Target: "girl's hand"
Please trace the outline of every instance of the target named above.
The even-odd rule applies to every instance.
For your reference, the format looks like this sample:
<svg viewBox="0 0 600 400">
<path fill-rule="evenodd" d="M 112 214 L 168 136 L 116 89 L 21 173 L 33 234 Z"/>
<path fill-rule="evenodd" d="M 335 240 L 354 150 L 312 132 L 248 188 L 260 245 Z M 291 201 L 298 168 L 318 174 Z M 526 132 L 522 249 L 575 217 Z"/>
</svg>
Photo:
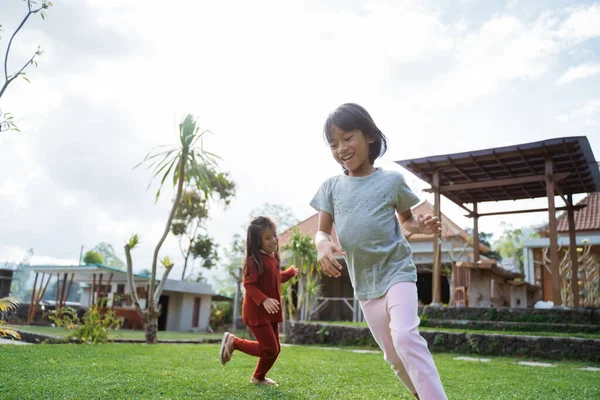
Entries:
<svg viewBox="0 0 600 400">
<path fill-rule="evenodd" d="M 321 267 L 323 273 L 329 277 L 337 277 L 342 276 L 340 272 L 342 268 L 341 264 L 335 259 L 334 253 L 338 253 L 345 254 L 345 253 L 341 247 L 336 245 L 333 243 L 326 240 L 322 240 L 317 244 L 318 256 L 318 262 Z"/>
<path fill-rule="evenodd" d="M 265 309 L 269 314 L 273 314 L 279 311 L 279 302 L 275 299 L 271 298 L 267 298 L 262 304 Z"/>
<path fill-rule="evenodd" d="M 422 233 L 429 234 L 439 233 L 442 231 L 441 224 L 438 218 L 430 214 L 424 215 L 420 214 L 417 216 L 417 220 Z"/>
<path fill-rule="evenodd" d="M 292 265 L 289 269 L 292 271 L 293 276 L 297 276 L 298 274 L 298 268 Z"/>
</svg>

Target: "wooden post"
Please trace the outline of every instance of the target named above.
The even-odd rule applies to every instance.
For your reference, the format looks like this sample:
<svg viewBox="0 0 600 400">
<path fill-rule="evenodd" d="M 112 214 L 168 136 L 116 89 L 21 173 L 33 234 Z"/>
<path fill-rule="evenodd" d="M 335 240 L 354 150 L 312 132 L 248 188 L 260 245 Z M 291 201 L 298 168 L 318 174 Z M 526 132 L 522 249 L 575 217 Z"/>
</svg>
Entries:
<svg viewBox="0 0 600 400">
<path fill-rule="evenodd" d="M 579 293 L 578 262 L 577 249 L 574 214 L 572 193 L 567 193 L 567 210 L 569 233 L 569 241 L 570 257 L 572 269 L 571 287 L 573 296 L 573 303 L 574 307 L 579 307 Z"/>
<path fill-rule="evenodd" d="M 102 283 L 102 278 L 103 274 L 101 272 L 99 275 L 98 285 L 96 295 L 96 300 L 99 304 L 100 300 L 100 290 Z"/>
<path fill-rule="evenodd" d="M 62 288 L 61 293 L 60 304 L 61 302 L 61 307 L 64 307 L 64 303 L 66 302 L 65 295 L 66 286 L 68 274 L 66 273 L 64 273 Z"/>
<path fill-rule="evenodd" d="M 477 202 L 473 202 L 473 253 L 474 263 L 477 265 L 480 259 L 480 242 L 479 237 L 478 220 L 479 216 L 478 213 Z"/>
<path fill-rule="evenodd" d="M 59 299 L 60 281 L 60 275 L 61 274 L 57 273 L 57 280 L 55 288 L 55 311 L 58 311 L 59 309 Z"/>
<path fill-rule="evenodd" d="M 74 273 L 72 273 L 71 276 L 68 288 L 67 289 L 65 300 L 65 302 L 68 298 L 70 294 L 70 292 L 74 277 Z"/>
<path fill-rule="evenodd" d="M 37 282 L 39 274 L 39 272 L 37 272 L 35 278 L 31 296 L 30 305 L 28 313 L 27 325 L 31 323 L 33 319 L 32 313 L 34 308 L 34 303 L 36 299 L 35 295 L 36 291 Z"/>
<path fill-rule="evenodd" d="M 553 301 L 555 306 L 561 306 L 562 302 L 560 290 L 560 285 L 561 279 L 559 273 L 558 248 L 558 240 L 557 225 L 555 209 L 555 203 L 554 199 L 555 195 L 555 186 L 553 176 L 553 163 L 551 158 L 546 158 L 545 164 L 546 182 L 546 189 L 548 201 L 549 221 L 550 260 L 551 262 L 552 287 Z"/>
<path fill-rule="evenodd" d="M 432 282 L 432 304 L 440 305 L 441 299 L 441 264 L 440 233 L 435 232 L 433 240 L 433 259 Z M 440 197 L 440 183 L 439 170 L 436 170 L 433 175 L 434 206 L 434 214 L 441 222 Z"/>
<path fill-rule="evenodd" d="M 89 306 L 93 305 L 95 302 L 94 293 L 95 295 L 96 281 L 96 275 L 94 272 L 93 277 L 93 285 L 90 291 L 90 301 Z"/>
<path fill-rule="evenodd" d="M 111 288 L 111 285 L 114 274 L 115 273 L 111 273 L 109 277 L 109 279 L 107 285 L 110 291 Z M 105 290 L 103 293 L 103 297 L 107 298 L 107 293 Z M 113 299 L 114 297 L 114 292 L 113 294 Z"/>
<path fill-rule="evenodd" d="M 32 322 L 35 317 L 39 304 L 42 300 L 46 292 L 47 287 L 53 275 L 49 274 L 49 275 L 45 285 L 44 284 L 45 273 L 43 273 L 40 283 L 40 286 L 37 294 L 35 303 L 33 307 L 32 318 Z M 43 286 L 43 291 L 42 289 Z"/>
</svg>

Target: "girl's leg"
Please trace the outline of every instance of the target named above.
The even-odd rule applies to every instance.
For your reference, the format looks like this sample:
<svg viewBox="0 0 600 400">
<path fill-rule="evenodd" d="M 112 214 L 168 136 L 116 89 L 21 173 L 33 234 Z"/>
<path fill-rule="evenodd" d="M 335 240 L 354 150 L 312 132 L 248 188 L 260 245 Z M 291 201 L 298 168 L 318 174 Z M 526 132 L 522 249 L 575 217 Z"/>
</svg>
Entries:
<svg viewBox="0 0 600 400">
<path fill-rule="evenodd" d="M 416 284 L 412 282 L 402 282 L 391 287 L 386 295 L 387 299 L 387 307 L 390 317 L 390 326 L 393 343 L 397 353 L 402 360 L 410 377 L 416 388 L 421 400 L 430 400 L 447 399 L 436 367 L 427 346 L 426 340 L 419 334 L 418 301 Z"/>
<path fill-rule="evenodd" d="M 416 393 L 416 389 L 411 380 L 401 359 L 398 355 L 394 346 L 391 334 L 390 325 L 390 317 L 386 305 L 386 296 L 380 298 L 369 300 L 362 300 L 360 303 L 366 321 L 378 345 L 384 353 L 384 358 L 391 366 L 396 375 L 403 383 L 412 394 Z"/>
<path fill-rule="evenodd" d="M 235 338 L 233 342 L 233 348 L 249 355 L 260 357 L 253 377 L 260 381 L 264 380 L 266 374 L 270 369 L 276 360 L 280 350 L 277 324 L 268 325 L 248 326 L 257 340 L 253 341 Z"/>
</svg>

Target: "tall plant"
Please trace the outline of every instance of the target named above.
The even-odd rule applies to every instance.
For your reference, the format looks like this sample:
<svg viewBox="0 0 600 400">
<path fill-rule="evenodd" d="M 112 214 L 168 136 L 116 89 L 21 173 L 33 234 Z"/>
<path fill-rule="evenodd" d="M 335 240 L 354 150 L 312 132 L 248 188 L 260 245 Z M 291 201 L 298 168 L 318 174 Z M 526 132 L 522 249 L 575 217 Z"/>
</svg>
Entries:
<svg viewBox="0 0 600 400">
<path fill-rule="evenodd" d="M 287 243 L 283 249 L 286 253 L 289 263 L 295 265 L 298 269 L 298 274 L 291 284 L 284 286 L 285 293 L 283 294 L 289 315 L 293 319 L 302 321 L 310 319 L 309 312 L 318 294 L 320 288 L 319 281 L 321 273 L 317 261 L 317 251 L 313 241 L 310 235 L 303 235 L 297 227 L 295 227 Z M 293 295 L 293 286 L 297 281 L 297 286 L 296 297 L 297 301 L 295 305 L 292 303 Z"/>
<path fill-rule="evenodd" d="M 165 283 L 174 265 L 167 256 L 160 261 L 165 268 L 160 284 L 156 285 L 156 279 L 159 254 L 161 248 L 170 231 L 174 217 L 181 200 L 185 185 L 193 186 L 209 199 L 213 193 L 213 187 L 209 171 L 216 166 L 216 155 L 204 150 L 202 141 L 204 136 L 209 130 L 200 131 L 193 116 L 189 113 L 179 125 L 179 143 L 176 147 L 158 152 L 154 148 L 138 166 L 146 163 L 150 164 L 148 168 L 154 171 L 153 178 L 160 177 L 160 184 L 155 196 L 158 201 L 164 184 L 169 178 L 176 190 L 171 209 L 165 225 L 165 229 L 154 250 L 150 279 L 148 297 L 146 306 L 143 310 L 134 284 L 131 252 L 139 242 L 138 235 L 133 235 L 125 246 L 127 266 L 128 287 L 133 303 L 144 322 L 146 343 L 157 343 L 158 319 L 161 311 L 159 301 Z"/>
<path fill-rule="evenodd" d="M 11 311 L 15 310 L 19 307 L 19 303 L 16 299 L 12 298 L 0 298 L 0 314 Z M 20 339 L 21 338 L 18 332 L 17 332 L 12 329 L 6 328 L 2 328 L 2 326 L 5 322 L 1 316 L 0 318 L 0 337 L 11 336 L 16 339 Z"/>
</svg>

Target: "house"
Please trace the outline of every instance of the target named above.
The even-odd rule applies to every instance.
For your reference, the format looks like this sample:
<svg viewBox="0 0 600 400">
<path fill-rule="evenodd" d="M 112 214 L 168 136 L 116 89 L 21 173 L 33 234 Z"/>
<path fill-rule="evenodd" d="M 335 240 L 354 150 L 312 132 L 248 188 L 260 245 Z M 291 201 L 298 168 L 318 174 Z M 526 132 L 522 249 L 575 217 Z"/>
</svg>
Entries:
<svg viewBox="0 0 600 400">
<path fill-rule="evenodd" d="M 73 281 L 81 283 L 83 288 L 80 303 L 81 307 L 88 307 L 101 299 L 107 299 L 106 307 L 113 309 L 116 315 L 125 318 L 124 328 L 143 329 L 143 324 L 128 296 L 127 279 L 126 271 L 109 266 L 92 264 L 76 266 L 36 265 L 28 267 L 36 273 L 36 276 L 32 298 L 37 297 L 35 293 L 42 294 L 50 279 L 56 277 L 59 284 L 55 304 L 64 305 Z M 212 301 L 232 301 L 229 298 L 212 293 L 212 288 L 209 284 L 174 280 L 168 279 L 165 283 L 159 302 L 163 308 L 158 321 L 159 330 L 180 331 L 202 331 L 209 329 L 209 323 Z M 143 309 L 146 305 L 150 276 L 138 274 L 134 274 L 134 284 Z M 37 288 L 38 276 L 42 276 Z"/>
<path fill-rule="evenodd" d="M 453 296 L 457 287 L 462 288 L 462 292 L 467 299 L 468 305 L 473 307 L 510 306 L 512 289 L 508 282 L 520 277 L 520 275 L 506 271 L 495 265 L 495 261 L 482 257 L 482 263 L 473 266 L 473 250 L 469 234 L 442 213 L 442 231 L 441 260 L 444 273 L 442 277 L 442 303 L 451 303 L 451 288 Z M 341 278 L 321 277 L 321 301 L 313 311 L 313 319 L 344 320 L 355 320 L 360 319 L 358 306 L 353 297 L 353 291 L 347 270 L 343 268 Z M 414 234 L 402 230 L 413 250 L 413 260 L 417 268 L 418 281 L 417 282 L 419 301 L 424 305 L 432 302 L 433 235 Z M 318 229 L 318 213 L 310 217 L 280 234 L 280 244 L 282 248 L 287 243 L 294 228 L 298 229 L 304 234 L 315 235 Z M 413 214 L 433 214 L 433 206 L 427 201 L 423 201 L 412 209 Z M 490 251 L 488 247 L 480 243 L 479 247 L 480 253 L 484 255 Z M 332 234 L 334 242 L 339 245 L 334 227 Z M 455 277 L 453 272 L 457 264 L 460 274 Z M 528 301 L 522 299 L 517 302 L 524 307 Z M 345 265 L 344 260 L 340 258 L 340 262 Z"/>
<path fill-rule="evenodd" d="M 578 272 L 577 282 L 581 299 L 580 306 L 600 308 L 600 294 L 598 289 L 600 284 L 600 192 L 593 192 L 575 205 L 574 215 L 575 241 L 577 245 Z M 537 285 L 540 289 L 539 297 L 545 301 L 552 301 L 552 276 L 548 252 L 549 244 L 549 228 L 547 224 L 538 230 L 539 238 L 525 240 L 524 248 L 524 265 L 526 282 Z M 559 266 L 561 295 L 563 304 L 569 306 L 573 305 L 571 273 L 572 269 L 569 254 L 569 230 L 568 213 L 563 213 L 557 219 L 558 244 L 559 248 Z"/>
</svg>

